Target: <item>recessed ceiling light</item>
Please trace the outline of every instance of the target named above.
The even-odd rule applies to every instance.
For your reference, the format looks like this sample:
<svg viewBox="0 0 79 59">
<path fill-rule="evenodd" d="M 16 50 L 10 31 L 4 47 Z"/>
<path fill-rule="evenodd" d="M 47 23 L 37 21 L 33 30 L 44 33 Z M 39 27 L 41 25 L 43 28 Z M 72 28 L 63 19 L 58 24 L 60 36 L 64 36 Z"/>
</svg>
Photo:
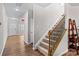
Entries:
<svg viewBox="0 0 79 59">
<path fill-rule="evenodd" d="M 15 18 L 10 18 L 13 19 L 17 19 Z"/>
<path fill-rule="evenodd" d="M 65 4 L 63 3 L 59 3 L 59 5 L 63 6 Z"/>
<path fill-rule="evenodd" d="M 14 10 L 19 11 L 19 9 L 17 8 Z"/>
</svg>

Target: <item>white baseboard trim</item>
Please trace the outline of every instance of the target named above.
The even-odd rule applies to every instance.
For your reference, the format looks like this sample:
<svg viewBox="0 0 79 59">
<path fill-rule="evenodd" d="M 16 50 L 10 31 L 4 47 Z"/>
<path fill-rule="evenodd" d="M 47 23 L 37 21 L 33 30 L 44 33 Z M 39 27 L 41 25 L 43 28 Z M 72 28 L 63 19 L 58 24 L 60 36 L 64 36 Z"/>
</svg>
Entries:
<svg viewBox="0 0 79 59">
<path fill-rule="evenodd" d="M 61 56 L 67 52 L 68 52 L 68 49 L 58 55 L 59 56 Z"/>
<path fill-rule="evenodd" d="M 3 48 L 1 52 L 0 56 L 2 56 L 5 46 L 3 46 Z"/>
<path fill-rule="evenodd" d="M 5 46 L 7 39 L 6 37 L 3 47 L 1 52 L 0 55 L 1 56 L 2 56 Z"/>
<path fill-rule="evenodd" d="M 27 45 L 31 44 L 25 41 L 23 42 L 26 43 Z"/>
<path fill-rule="evenodd" d="M 32 49 L 35 50 L 37 49 L 33 47 Z"/>
</svg>

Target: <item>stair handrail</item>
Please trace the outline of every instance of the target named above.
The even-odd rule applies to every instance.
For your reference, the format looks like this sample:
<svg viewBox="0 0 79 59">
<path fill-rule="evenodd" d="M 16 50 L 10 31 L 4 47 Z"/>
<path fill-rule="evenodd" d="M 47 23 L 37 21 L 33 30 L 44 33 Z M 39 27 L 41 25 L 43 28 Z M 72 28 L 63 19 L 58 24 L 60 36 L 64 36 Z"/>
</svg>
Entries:
<svg viewBox="0 0 79 59">
<path fill-rule="evenodd" d="M 49 47 L 48 52 L 48 56 L 51 56 L 52 54 L 52 49 L 50 45 L 51 45 L 51 36 L 54 31 L 59 24 L 63 24 L 61 23 L 64 19 L 65 21 L 65 15 L 63 15 L 63 18 L 59 21 L 57 22 L 55 26 L 54 25 L 52 32 L 50 29 L 48 33 L 49 41 Z"/>
</svg>

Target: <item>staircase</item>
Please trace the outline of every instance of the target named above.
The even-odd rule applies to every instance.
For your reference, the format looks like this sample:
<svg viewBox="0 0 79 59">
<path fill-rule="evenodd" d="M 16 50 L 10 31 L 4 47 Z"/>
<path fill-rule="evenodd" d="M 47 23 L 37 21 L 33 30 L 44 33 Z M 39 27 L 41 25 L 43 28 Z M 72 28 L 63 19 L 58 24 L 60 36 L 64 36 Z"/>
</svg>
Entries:
<svg viewBox="0 0 79 59">
<path fill-rule="evenodd" d="M 48 56 L 48 55 L 51 56 L 53 55 L 55 51 L 61 40 L 66 30 L 65 29 L 65 16 L 63 16 L 63 17 L 60 21 L 56 23 L 54 27 L 50 30 L 49 29 L 48 33 L 43 39 L 40 43 L 37 48 L 43 55 Z"/>
</svg>

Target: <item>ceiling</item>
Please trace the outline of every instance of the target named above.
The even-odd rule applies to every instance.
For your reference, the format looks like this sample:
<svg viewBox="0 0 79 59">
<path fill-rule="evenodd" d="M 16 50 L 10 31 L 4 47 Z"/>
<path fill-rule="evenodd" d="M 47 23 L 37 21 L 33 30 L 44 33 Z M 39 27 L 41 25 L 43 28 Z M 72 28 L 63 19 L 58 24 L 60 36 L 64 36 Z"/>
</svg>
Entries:
<svg viewBox="0 0 79 59">
<path fill-rule="evenodd" d="M 6 3 L 4 4 L 6 11 L 6 13 L 8 17 L 18 18 L 24 15 L 24 13 L 28 10 L 33 11 L 33 5 L 35 5 L 33 4 L 38 5 L 44 8 L 52 4 L 52 3 Z M 68 3 L 69 5 L 74 6 L 79 6 L 79 3 Z"/>
<path fill-rule="evenodd" d="M 79 6 L 79 3 L 67 3 L 70 4 L 72 6 Z"/>
<path fill-rule="evenodd" d="M 34 4 L 38 5 L 42 7 L 46 7 L 50 5 L 52 3 L 6 3 L 4 4 L 6 11 L 6 13 L 8 17 L 11 17 L 15 18 L 20 17 L 28 10 L 32 10 L 33 6 L 33 4 Z"/>
<path fill-rule="evenodd" d="M 14 18 L 21 17 L 28 9 L 32 9 L 32 4 L 19 3 L 15 4 L 17 3 L 5 3 L 7 4 L 3 4 L 5 5 L 6 13 L 8 17 L 13 17 Z"/>
<path fill-rule="evenodd" d="M 35 3 L 38 5 L 42 7 L 46 7 L 50 5 L 52 3 Z"/>
</svg>

